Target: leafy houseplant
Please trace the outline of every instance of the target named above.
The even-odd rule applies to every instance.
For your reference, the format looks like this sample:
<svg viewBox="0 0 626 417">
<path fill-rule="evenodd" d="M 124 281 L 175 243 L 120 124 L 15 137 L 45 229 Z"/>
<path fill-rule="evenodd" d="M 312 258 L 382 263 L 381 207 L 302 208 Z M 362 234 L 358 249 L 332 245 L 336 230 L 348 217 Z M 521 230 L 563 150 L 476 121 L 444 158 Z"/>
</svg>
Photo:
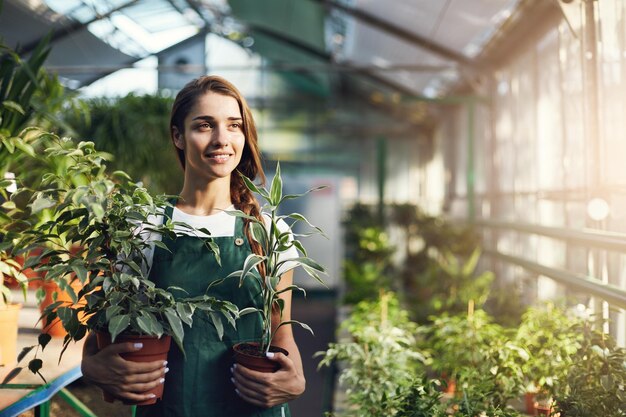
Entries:
<svg viewBox="0 0 626 417">
<path fill-rule="evenodd" d="M 482 405 L 474 404 L 474 409 L 505 409 L 507 402 L 520 394 L 523 386 L 522 364 L 528 359 L 528 353 L 524 348 L 513 342 L 511 331 L 493 323 L 488 315 L 482 310 L 470 311 L 469 314 L 436 317 L 428 329 L 426 343 L 431 349 L 432 369 L 455 379 L 461 395 L 473 400 L 469 402 L 481 401 Z"/>
<path fill-rule="evenodd" d="M 379 417 L 396 416 L 435 416 L 440 394 L 434 392 L 430 383 L 424 383 L 419 371 L 423 369 L 422 363 L 427 359 L 417 350 L 415 335 L 417 331 L 417 325 L 408 319 L 408 313 L 400 308 L 397 298 L 391 293 L 381 293 L 378 300 L 360 302 L 341 327 L 345 334 L 337 343 L 331 343 L 326 351 L 318 352 L 315 356 L 322 356 L 319 366 L 329 366 L 335 361 L 339 361 L 342 365 L 338 382 L 346 385 L 347 402 L 349 406 L 346 411 L 346 415 Z M 414 395 L 419 397 L 419 408 L 412 407 L 417 400 Z M 424 413 L 418 415 L 418 409 Z"/>
<path fill-rule="evenodd" d="M 0 365 L 13 365 L 16 355 L 17 327 L 18 314 L 22 304 L 12 302 L 11 292 L 6 284 L 9 279 L 16 281 L 23 291 L 26 299 L 26 276 L 22 271 L 22 266 L 17 252 L 12 249 L 13 238 L 19 236 L 21 219 L 27 216 L 14 200 L 16 183 L 14 170 L 21 168 L 23 163 L 34 156 L 33 137 L 22 130 L 36 113 L 33 103 L 33 96 L 41 91 L 44 73 L 41 68 L 49 52 L 48 39 L 44 39 L 33 51 L 28 60 L 24 60 L 0 41 L 0 318 L 2 339 L 0 343 Z"/>
<path fill-rule="evenodd" d="M 579 348 L 572 358 L 574 365 L 569 370 L 566 385 L 560 394 L 556 395 L 556 407 L 562 417 L 623 417 L 626 413 L 626 349 L 618 346 L 610 336 L 594 328 L 592 323 L 587 321 L 577 325 L 572 329 L 583 336 Z"/>
<path fill-rule="evenodd" d="M 285 302 L 279 295 L 287 291 L 298 290 L 305 290 L 293 284 L 279 290 L 281 266 L 287 264 L 293 267 L 301 266 L 308 275 L 323 284 L 320 274 L 325 272 L 324 268 L 308 256 L 300 240 L 291 238 L 291 230 L 296 222 L 304 222 L 314 230 L 311 234 L 323 234 L 322 230 L 310 224 L 306 218 L 298 213 L 283 215 L 278 214 L 279 207 L 284 201 L 296 198 L 323 187 L 309 190 L 305 194 L 291 195 L 283 195 L 280 165 L 277 164 L 276 172 L 269 190 L 263 187 L 258 187 L 249 179 L 241 175 L 248 189 L 262 196 L 267 202 L 262 211 L 269 214 L 269 229 L 263 221 L 237 210 L 228 211 L 229 214 L 247 219 L 249 223 L 251 237 L 262 247 L 262 254 L 252 253 L 247 257 L 241 270 L 232 273 L 224 279 L 238 278 L 241 286 L 246 278 L 258 280 L 261 289 L 262 309 L 243 309 L 241 315 L 255 310 L 260 314 L 262 332 L 259 336 L 258 344 L 242 343 L 234 346 L 235 361 L 245 361 L 249 356 L 243 353 L 248 352 L 253 357 L 260 357 L 267 366 L 260 366 L 268 371 L 275 370 L 276 363 L 265 359 L 266 353 L 270 351 L 272 341 L 277 330 L 282 326 L 290 324 L 298 324 L 312 333 L 310 326 L 295 320 L 281 320 Z M 303 255 L 290 259 L 280 259 L 280 255 L 294 246 Z M 289 230 L 281 232 L 277 225 L 280 220 L 292 220 Z M 279 323 L 274 323 L 274 314 L 278 315 Z M 295 238 L 307 236 L 293 234 Z M 248 361 L 246 366 L 252 366 Z"/>
<path fill-rule="evenodd" d="M 566 381 L 567 374 L 574 363 L 574 356 L 580 347 L 583 335 L 578 329 L 583 321 L 564 308 L 551 303 L 542 305 L 530 307 L 524 314 L 516 335 L 516 342 L 527 349 L 529 353 L 529 360 L 524 363 L 522 367 L 528 394 L 535 394 L 540 399 L 550 403 L 554 397 L 561 393 Z M 532 413 L 531 404 L 527 404 L 527 412 Z"/>
<path fill-rule="evenodd" d="M 74 305 L 57 301 L 44 309 L 43 316 L 49 323 L 58 317 L 67 333 L 63 341 L 64 347 L 61 355 L 70 342 L 81 340 L 90 330 L 106 334 L 101 340 L 109 338 L 113 343 L 121 336 L 134 335 L 172 338 L 182 351 L 184 325 L 191 326 L 195 309 L 207 311 L 220 335 L 224 320 L 234 326 L 239 311 L 233 304 L 205 296 L 185 298 L 185 292 L 179 288 L 158 288 L 149 280 L 145 254 L 152 244 L 165 248 L 161 241 L 148 242 L 145 233 L 155 233 L 172 238 L 176 238 L 175 227 L 189 227 L 169 220 L 157 225 L 154 220 L 169 203 L 167 196 L 153 197 L 143 188 L 133 183 L 125 173 L 117 171 L 108 176 L 103 155 L 95 150 L 92 142 L 82 142 L 78 144 L 50 135 L 53 144 L 41 158 L 67 158 L 74 162 L 67 167 L 75 182 L 67 183 L 66 176 L 51 172 L 45 175 L 41 189 L 32 191 L 30 207 L 33 213 L 48 209 L 48 220 L 31 226 L 16 245 L 24 249 L 43 248 L 41 254 L 28 260 L 26 266 L 37 266 L 37 270 L 46 272 L 46 279 L 53 281 L 70 294 Z M 35 357 L 28 366 L 31 371 L 39 372 L 43 363 Z M 68 280 L 70 276 L 84 285 L 76 294 Z M 219 257 L 215 246 L 209 237 L 204 243 Z M 81 247 L 79 251 L 69 251 L 70 246 Z M 84 298 L 84 303 L 74 304 Z M 44 338 L 42 348 L 48 342 Z"/>
</svg>

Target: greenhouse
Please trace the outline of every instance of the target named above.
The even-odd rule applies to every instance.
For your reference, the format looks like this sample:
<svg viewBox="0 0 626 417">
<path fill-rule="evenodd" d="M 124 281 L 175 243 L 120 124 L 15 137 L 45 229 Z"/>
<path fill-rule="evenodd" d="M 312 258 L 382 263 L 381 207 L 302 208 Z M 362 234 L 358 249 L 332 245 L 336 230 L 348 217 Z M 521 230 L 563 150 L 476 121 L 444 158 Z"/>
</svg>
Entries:
<svg viewBox="0 0 626 417">
<path fill-rule="evenodd" d="M 626 153 L 626 1 L 617 0 L 0 0 L 0 411 L 0 417 L 60 416 L 501 417 L 529 416 L 626 417 L 626 172 L 621 169 Z"/>
</svg>

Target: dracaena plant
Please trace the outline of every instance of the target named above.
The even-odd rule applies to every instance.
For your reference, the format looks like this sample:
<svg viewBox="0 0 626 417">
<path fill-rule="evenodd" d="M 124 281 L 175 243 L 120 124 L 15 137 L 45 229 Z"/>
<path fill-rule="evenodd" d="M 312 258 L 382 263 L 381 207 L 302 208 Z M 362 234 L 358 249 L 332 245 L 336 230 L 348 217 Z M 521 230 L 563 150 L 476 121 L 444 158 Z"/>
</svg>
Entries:
<svg viewBox="0 0 626 417">
<path fill-rule="evenodd" d="M 327 237 L 321 229 L 313 225 L 300 213 L 279 214 L 279 209 L 285 201 L 301 197 L 311 192 L 324 188 L 324 186 L 311 189 L 301 194 L 291 194 L 283 195 L 283 185 L 280 168 L 280 164 L 277 164 L 276 173 L 269 189 L 255 185 L 251 180 L 241 175 L 248 189 L 260 195 L 266 202 L 261 211 L 269 215 L 268 226 L 262 221 L 239 210 L 227 211 L 232 215 L 248 219 L 252 239 L 259 243 L 262 249 L 262 254 L 251 253 L 246 259 L 242 268 L 230 274 L 225 279 L 239 278 L 241 286 L 246 279 L 254 279 L 259 281 L 263 303 L 262 308 L 258 309 L 253 308 L 241 310 L 241 314 L 246 314 L 252 311 L 256 311 L 261 315 L 262 333 L 259 337 L 260 350 L 268 353 L 273 338 L 276 332 L 281 326 L 289 324 L 296 324 L 313 333 L 312 329 L 307 324 L 294 320 L 282 321 L 282 315 L 284 303 L 280 296 L 282 292 L 297 290 L 305 293 L 304 289 L 293 284 L 281 289 L 278 288 L 281 279 L 280 272 L 284 265 L 288 265 L 294 268 L 301 266 L 308 275 L 323 285 L 325 285 L 320 275 L 325 273 L 324 267 L 308 256 L 305 248 L 299 239 L 317 234 Z M 292 232 L 293 226 L 299 222 L 305 223 L 312 231 L 306 234 L 297 234 Z M 281 255 L 294 246 L 298 251 L 300 256 L 285 259 Z M 289 230 L 280 231 L 277 224 L 282 220 L 289 224 Z M 272 314 L 275 310 L 279 312 L 279 323 L 272 323 Z M 262 275 L 257 271 L 263 271 Z"/>
<path fill-rule="evenodd" d="M 61 289 L 68 292 L 74 302 L 69 305 L 56 301 L 43 311 L 42 317 L 49 323 L 58 317 L 68 334 L 63 341 L 64 351 L 70 342 L 80 340 L 91 330 L 109 332 L 113 341 L 122 333 L 162 336 L 170 335 L 182 351 L 185 325 L 192 326 L 194 311 L 198 309 L 206 311 L 216 327 L 219 335 L 223 334 L 224 322 L 234 326 L 239 311 L 235 305 L 209 296 L 187 297 L 183 289 L 174 287 L 158 288 L 148 279 L 147 253 L 153 245 L 168 249 L 160 240 L 147 239 L 147 235 L 159 235 L 169 238 L 177 238 L 174 229 L 186 228 L 191 234 L 196 231 L 184 224 L 166 219 L 162 222 L 156 220 L 171 201 L 168 196 L 152 196 L 142 187 L 136 184 L 123 172 L 106 173 L 105 159 L 90 142 L 75 143 L 52 136 L 53 144 L 45 153 L 44 158 L 61 159 L 67 162 L 62 172 L 49 172 L 43 176 L 41 189 L 32 191 L 30 207 L 34 214 L 46 210 L 45 219 L 25 231 L 16 245 L 25 249 L 42 248 L 41 253 L 28 259 L 25 265 L 46 273 L 46 279 L 56 282 Z M 218 248 L 209 237 L 204 242 L 219 260 Z M 76 294 L 68 280 L 78 280 L 84 285 Z M 30 367 L 31 371 L 38 372 L 42 364 L 35 358 Z"/>
</svg>

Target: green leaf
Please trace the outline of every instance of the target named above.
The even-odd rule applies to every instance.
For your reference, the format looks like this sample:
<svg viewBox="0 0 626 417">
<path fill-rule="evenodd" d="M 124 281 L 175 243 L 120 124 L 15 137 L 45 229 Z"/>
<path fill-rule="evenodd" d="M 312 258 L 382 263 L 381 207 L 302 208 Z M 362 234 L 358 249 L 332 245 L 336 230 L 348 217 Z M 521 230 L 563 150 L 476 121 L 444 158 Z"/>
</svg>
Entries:
<svg viewBox="0 0 626 417">
<path fill-rule="evenodd" d="M 152 327 L 151 322 L 151 318 L 146 315 L 141 315 L 135 319 L 138 326 L 145 334 L 151 334 Z"/>
<path fill-rule="evenodd" d="M 243 283 L 243 281 L 257 265 L 264 261 L 267 257 L 251 253 L 244 262 L 244 267 L 241 274 L 240 283 L 240 287 Z"/>
<path fill-rule="evenodd" d="M 40 359 L 33 359 L 29 362 L 28 366 L 29 370 L 34 374 L 38 373 L 38 371 L 42 368 L 43 364 L 42 360 Z"/>
<path fill-rule="evenodd" d="M 10 382 L 13 379 L 21 372 L 23 368 L 21 367 L 17 367 L 13 369 L 6 375 L 1 384 L 6 384 Z"/>
<path fill-rule="evenodd" d="M 2 102 L 2 106 L 11 111 L 24 115 L 26 114 L 22 106 L 18 103 L 17 103 L 13 101 L 7 100 Z"/>
<path fill-rule="evenodd" d="M 164 313 L 172 330 L 172 337 L 178 342 L 176 343 L 182 344 L 183 339 L 184 335 L 184 331 L 181 320 L 178 316 L 173 309 L 169 308 L 164 311 Z"/>
<path fill-rule="evenodd" d="M 271 185 L 270 192 L 270 196 L 269 203 L 274 206 L 278 206 L 281 200 L 282 196 L 282 181 L 280 167 L 280 163 L 277 163 L 276 172 Z"/>
<path fill-rule="evenodd" d="M 80 281 L 80 282 L 85 283 L 87 279 L 88 275 L 88 272 L 84 265 L 80 264 L 73 264 L 71 268 L 74 272 Z M 76 300 L 73 301 L 76 302 Z"/>
<path fill-rule="evenodd" d="M 90 203 L 89 207 L 98 220 L 101 221 L 102 219 L 105 215 L 105 210 L 101 204 L 95 203 Z"/>
<path fill-rule="evenodd" d="M 115 342 L 116 337 L 127 328 L 130 324 L 130 319 L 128 315 L 120 315 L 112 318 L 109 323 L 108 330 L 111 335 L 111 342 Z"/>
<path fill-rule="evenodd" d="M 213 312 L 209 312 L 209 315 L 214 326 L 218 334 L 218 337 L 221 342 L 222 339 L 224 334 L 224 330 L 223 325 L 221 318 L 217 313 Z"/>
<path fill-rule="evenodd" d="M 52 338 L 49 334 L 45 333 L 41 333 L 38 337 L 38 342 L 41 347 L 42 347 L 42 351 L 43 351 Z"/>
<path fill-rule="evenodd" d="M 54 206 L 56 202 L 42 195 L 41 195 L 37 197 L 37 198 L 31 205 L 31 210 L 33 214 L 35 214 L 41 212 L 41 211 Z"/>
<path fill-rule="evenodd" d="M 192 305 L 185 303 L 177 303 L 176 305 L 176 309 L 179 316 L 184 323 L 191 327 L 193 322 L 192 319 L 194 311 L 194 309 Z"/>
<path fill-rule="evenodd" d="M 302 214 L 296 213 L 292 213 L 286 216 L 297 221 L 302 221 L 304 222 L 310 227 L 317 231 L 317 233 L 321 234 L 323 236 L 328 239 L 328 236 L 324 233 L 322 229 L 310 223 Z"/>
<path fill-rule="evenodd" d="M 255 185 L 251 180 L 241 173 L 239 173 L 243 180 L 247 188 L 251 191 L 261 195 L 262 196 L 268 201 L 270 197 L 268 191 L 261 187 L 260 188 Z"/>
<path fill-rule="evenodd" d="M 122 307 L 118 305 L 114 305 L 107 308 L 106 307 L 105 316 L 106 321 L 110 322 L 111 321 L 113 317 L 117 316 L 122 311 Z"/>
<path fill-rule="evenodd" d="M 17 359 L 17 363 L 19 363 L 32 349 L 36 347 L 35 345 L 31 346 L 28 346 L 23 348 L 21 352 L 18 354 Z"/>
<path fill-rule="evenodd" d="M 268 241 L 268 237 L 267 230 L 265 226 L 257 222 L 251 222 L 249 225 L 250 229 L 250 233 L 253 239 L 261 245 L 262 247 L 266 247 Z"/>
</svg>

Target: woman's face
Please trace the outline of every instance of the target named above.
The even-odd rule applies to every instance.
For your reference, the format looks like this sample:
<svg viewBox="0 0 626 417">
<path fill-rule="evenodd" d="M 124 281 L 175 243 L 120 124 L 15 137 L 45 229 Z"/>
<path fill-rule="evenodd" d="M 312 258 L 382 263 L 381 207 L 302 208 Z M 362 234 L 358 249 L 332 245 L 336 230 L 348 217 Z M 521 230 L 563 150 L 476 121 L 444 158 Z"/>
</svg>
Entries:
<svg viewBox="0 0 626 417">
<path fill-rule="evenodd" d="M 180 149 L 184 150 L 185 156 L 185 169 L 187 178 L 210 181 L 221 178 L 230 178 L 231 173 L 235 170 L 241 159 L 245 144 L 245 137 L 243 131 L 243 121 L 237 100 L 232 97 L 212 92 L 208 92 L 200 97 L 187 116 L 184 121 L 184 133 L 179 132 L 174 127 L 174 143 Z"/>
</svg>

